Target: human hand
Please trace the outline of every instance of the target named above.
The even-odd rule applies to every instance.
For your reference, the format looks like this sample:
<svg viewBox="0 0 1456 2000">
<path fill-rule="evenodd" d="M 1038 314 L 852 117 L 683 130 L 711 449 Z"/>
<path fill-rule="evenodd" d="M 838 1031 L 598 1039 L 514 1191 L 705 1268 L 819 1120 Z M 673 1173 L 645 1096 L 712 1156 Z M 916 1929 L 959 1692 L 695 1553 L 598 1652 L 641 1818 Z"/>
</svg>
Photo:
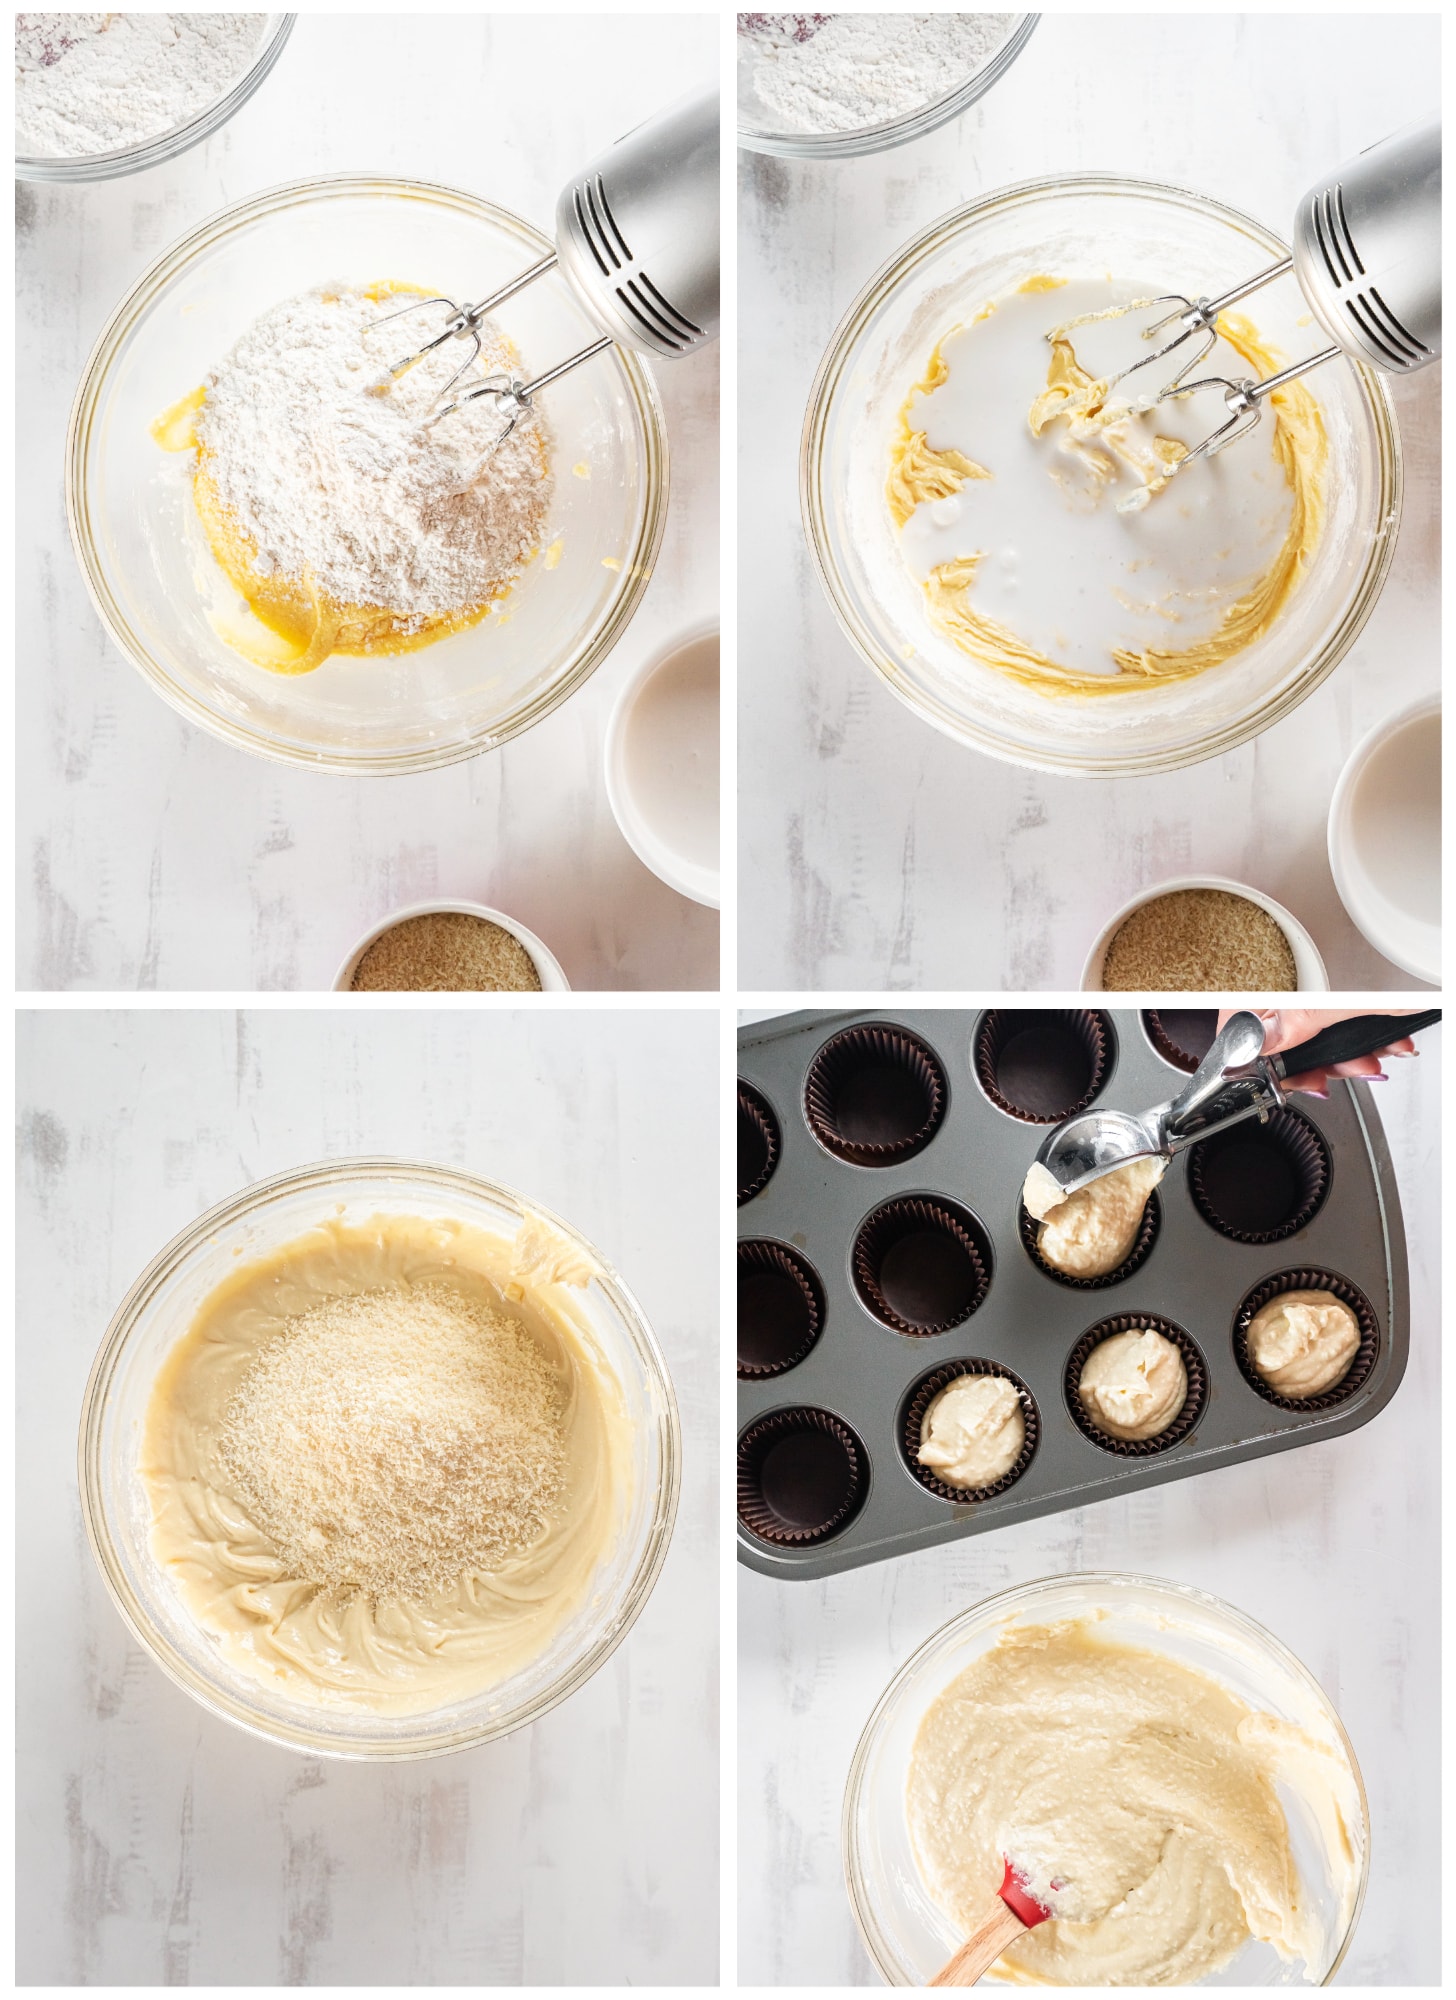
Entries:
<svg viewBox="0 0 1456 2000">
<path fill-rule="evenodd" d="M 1220 1012 L 1218 1023 L 1220 1030 L 1234 1011 L 1252 1011 L 1265 1025 L 1264 1054 L 1271 1055 L 1302 1044 L 1333 1023 L 1357 1017 L 1373 1009 L 1322 1010 L 1316 1009 L 1227 1009 Z M 1299 1091 L 1327 1099 L 1329 1079 L 1333 1077 L 1361 1078 L 1368 1081 L 1386 1080 L 1381 1059 L 1418 1054 L 1411 1036 L 1394 1041 L 1376 1053 L 1324 1068 L 1299 1073 L 1283 1080 L 1285 1092 Z M 1380 1008 L 1381 1012 L 1410 1015 L 1424 1011 L 1418 1008 Z"/>
</svg>

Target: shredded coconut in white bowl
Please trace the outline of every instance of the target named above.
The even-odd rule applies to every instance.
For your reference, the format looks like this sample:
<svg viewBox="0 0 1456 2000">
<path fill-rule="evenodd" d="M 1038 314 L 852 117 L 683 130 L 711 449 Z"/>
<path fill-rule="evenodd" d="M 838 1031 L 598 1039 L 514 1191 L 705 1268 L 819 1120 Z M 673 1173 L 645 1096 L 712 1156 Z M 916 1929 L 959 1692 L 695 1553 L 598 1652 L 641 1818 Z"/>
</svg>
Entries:
<svg viewBox="0 0 1456 2000">
<path fill-rule="evenodd" d="M 16 15 L 16 152 L 23 158 L 76 159 L 138 147 L 187 123 L 229 91 L 255 60 L 269 17 L 265 14 L 137 13 L 21 13 Z"/>
</svg>

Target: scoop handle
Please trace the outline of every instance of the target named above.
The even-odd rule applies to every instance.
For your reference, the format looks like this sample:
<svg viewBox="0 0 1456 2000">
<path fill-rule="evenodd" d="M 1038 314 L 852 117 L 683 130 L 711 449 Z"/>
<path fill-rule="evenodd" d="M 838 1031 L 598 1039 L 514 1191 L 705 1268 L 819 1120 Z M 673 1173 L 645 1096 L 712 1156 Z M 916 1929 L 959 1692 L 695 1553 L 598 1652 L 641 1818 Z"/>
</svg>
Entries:
<svg viewBox="0 0 1456 2000">
<path fill-rule="evenodd" d="M 1295 1075 L 1369 1055 L 1440 1020 L 1442 1010 L 1434 1009 L 1410 1015 L 1365 1014 L 1331 1024 L 1297 1047 L 1279 1051 L 1275 1059 L 1284 1075 Z"/>
</svg>

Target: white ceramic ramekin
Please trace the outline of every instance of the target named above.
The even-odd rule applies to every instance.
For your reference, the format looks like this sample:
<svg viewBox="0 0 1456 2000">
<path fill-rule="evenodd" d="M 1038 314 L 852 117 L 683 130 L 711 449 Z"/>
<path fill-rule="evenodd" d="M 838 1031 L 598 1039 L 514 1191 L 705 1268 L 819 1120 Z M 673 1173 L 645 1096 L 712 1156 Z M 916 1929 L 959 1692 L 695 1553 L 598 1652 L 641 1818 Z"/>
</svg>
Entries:
<svg viewBox="0 0 1456 2000">
<path fill-rule="evenodd" d="M 1346 911 L 1368 942 L 1401 970 L 1431 985 L 1441 984 L 1440 866 L 1441 862 L 1441 820 L 1439 796 L 1441 698 L 1431 694 L 1385 719 L 1365 736 L 1346 763 L 1333 793 L 1328 821 L 1328 853 L 1335 884 Z"/>
<path fill-rule="evenodd" d="M 1108 920 L 1088 954 L 1081 980 L 1083 991 L 1103 991 L 1102 974 L 1106 953 L 1117 931 L 1132 913 L 1146 903 L 1176 892 L 1191 890 L 1220 890 L 1247 900 L 1266 912 L 1280 926 L 1293 954 L 1296 973 L 1296 991 L 1330 991 L 1328 975 L 1320 953 L 1309 933 L 1287 909 L 1260 890 L 1224 877 L 1180 877 L 1154 884 L 1131 899 Z"/>
<path fill-rule="evenodd" d="M 514 918 L 494 908 L 470 902 L 452 901 L 421 902 L 395 911 L 382 920 L 362 938 L 342 964 L 332 989 L 337 992 L 350 992 L 353 975 L 365 951 L 388 930 L 411 918 L 438 913 L 457 913 L 473 916 L 496 924 L 518 940 L 530 956 L 538 974 L 543 992 L 566 992 L 571 988 L 559 963 L 540 938 Z"/>
</svg>

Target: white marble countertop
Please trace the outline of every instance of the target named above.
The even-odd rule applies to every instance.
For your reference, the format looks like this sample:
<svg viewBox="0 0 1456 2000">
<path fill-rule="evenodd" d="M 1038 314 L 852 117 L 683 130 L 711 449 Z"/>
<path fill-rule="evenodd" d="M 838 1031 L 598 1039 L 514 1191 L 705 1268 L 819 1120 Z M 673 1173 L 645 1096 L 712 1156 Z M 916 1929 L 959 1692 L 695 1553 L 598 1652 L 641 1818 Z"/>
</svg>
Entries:
<svg viewBox="0 0 1456 2000">
<path fill-rule="evenodd" d="M 851 1915 L 841 1867 L 839 1821 L 852 1749 L 880 1693 L 907 1656 L 958 1611 L 1003 1588 L 1055 1573 L 1113 1569 L 1170 1578 L 1214 1592 L 1265 1625 L 1303 1660 L 1334 1701 L 1354 1744 L 1370 1799 L 1372 1872 L 1363 1915 L 1337 1984 L 1387 1987 L 1439 1983 L 1439 1929 L 1428 1917 L 1440 1904 L 1439 1658 L 1440 1384 L 1440 1027 L 1422 1033 L 1417 1060 L 1394 1061 L 1376 1099 L 1397 1175 L 1410 1260 L 1411 1348 L 1407 1373 L 1392 1404 L 1359 1432 L 854 1571 L 823 1582 L 781 1583 L 739 1566 L 739 1977 L 744 1984 L 878 1984 Z"/>
<path fill-rule="evenodd" d="M 1413 983 L 1363 941 L 1340 905 L 1324 849 L 1328 801 L 1341 765 L 1367 728 L 1439 684 L 1439 367 L 1394 385 L 1404 456 L 1406 507 L 1393 569 L 1365 632 L 1329 681 L 1284 722 L 1239 750 L 1167 776 L 1115 781 L 1060 779 L 998 763 L 953 744 L 913 716 L 852 652 L 813 574 L 799 523 L 796 451 L 813 372 L 841 316 L 879 265 L 936 216 L 1007 183 L 1068 171 L 1106 170 L 1203 189 L 1287 234 L 1296 199 L 1316 177 L 1367 144 L 1438 109 L 1439 24 L 1434 15 L 1203 15 L 1045 14 L 1011 72 L 962 118 L 921 141 L 864 159 L 807 163 L 741 154 L 739 255 L 740 989 L 762 991 L 1076 989 L 1086 952 L 1109 915 L 1141 887 L 1188 873 L 1231 877 L 1273 894 L 1312 931 L 1337 990 L 1409 988 Z"/>
<path fill-rule="evenodd" d="M 717 1979 L 719 1757 L 716 1704 L 721 1513 L 716 1472 L 718 1409 L 718 1028 L 714 1013 L 387 1010 L 202 1013 L 151 1009 L 22 1014 L 17 1098 L 21 1131 L 20 1596 L 25 1609 L 19 1664 L 17 1978 L 43 1986 L 702 1985 Z M 622 1272 L 656 1331 L 674 1380 L 685 1438 L 682 1500 L 668 1561 L 636 1626 L 593 1679 L 540 1722 L 481 1750 L 385 1767 L 319 1759 L 262 1743 L 203 1711 L 147 1657 L 118 1616 L 86 1547 L 76 1488 L 76 1430 L 86 1376 L 110 1317 L 137 1273 L 175 1232 L 248 1182 L 317 1158 L 373 1152 L 451 1163 L 518 1187 L 570 1219 Z M 677 1129 L 707 1143 L 663 1147 Z"/>
<path fill-rule="evenodd" d="M 323 172 L 380 170 L 474 188 L 546 227 L 565 177 L 639 118 L 717 73 L 717 22 L 711 15 L 572 16 L 569 27 L 530 12 L 492 19 L 476 14 L 301 14 L 272 76 L 224 129 L 173 162 L 127 179 L 76 187 L 18 186 L 19 682 L 18 982 L 22 989 L 325 990 L 357 938 L 392 909 L 441 895 L 486 903 L 518 917 L 546 941 L 578 988 L 689 989 L 718 985 L 718 916 L 671 892 L 638 861 L 615 827 L 601 777 L 601 752 L 611 701 L 633 670 L 665 638 L 717 608 L 717 348 L 654 369 L 666 410 L 673 470 L 669 525 L 655 575 L 628 634 L 586 687 L 536 729 L 494 754 L 437 773 L 364 781 L 271 765 L 192 729 L 156 697 L 102 631 L 76 568 L 63 513 L 62 454 L 69 409 L 84 362 L 109 313 L 157 254 L 206 216 L 260 189 Z"/>
</svg>

